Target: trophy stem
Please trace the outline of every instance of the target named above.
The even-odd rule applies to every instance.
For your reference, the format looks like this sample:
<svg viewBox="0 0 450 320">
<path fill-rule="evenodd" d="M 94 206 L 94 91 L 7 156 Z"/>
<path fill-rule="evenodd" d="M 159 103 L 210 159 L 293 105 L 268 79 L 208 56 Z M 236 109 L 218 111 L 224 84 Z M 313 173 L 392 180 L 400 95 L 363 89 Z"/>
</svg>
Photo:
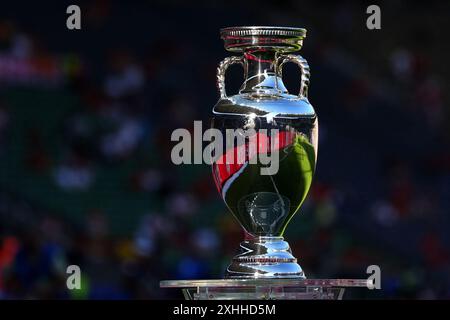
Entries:
<svg viewBox="0 0 450 320">
<path fill-rule="evenodd" d="M 225 278 L 244 278 L 248 279 L 263 278 L 289 278 L 306 279 L 305 275 L 296 258 L 291 254 L 291 250 L 288 243 L 281 237 L 262 236 L 251 239 L 247 239 L 241 242 L 239 252 L 232 260 L 226 271 Z"/>
</svg>

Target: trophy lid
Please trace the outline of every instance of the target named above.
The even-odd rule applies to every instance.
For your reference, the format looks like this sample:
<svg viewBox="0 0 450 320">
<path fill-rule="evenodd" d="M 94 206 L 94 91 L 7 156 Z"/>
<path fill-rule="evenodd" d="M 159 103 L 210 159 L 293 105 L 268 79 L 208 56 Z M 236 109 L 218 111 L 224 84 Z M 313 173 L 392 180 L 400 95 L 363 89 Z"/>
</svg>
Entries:
<svg viewBox="0 0 450 320">
<path fill-rule="evenodd" d="M 303 40 L 306 36 L 306 29 L 301 28 L 285 27 L 257 26 L 243 26 L 239 27 L 231 27 L 220 29 L 221 38 L 225 41 L 225 49 L 229 51 L 240 52 L 244 51 L 248 49 L 269 48 L 279 51 L 286 52 L 291 52 L 300 50 L 302 46 Z"/>
</svg>

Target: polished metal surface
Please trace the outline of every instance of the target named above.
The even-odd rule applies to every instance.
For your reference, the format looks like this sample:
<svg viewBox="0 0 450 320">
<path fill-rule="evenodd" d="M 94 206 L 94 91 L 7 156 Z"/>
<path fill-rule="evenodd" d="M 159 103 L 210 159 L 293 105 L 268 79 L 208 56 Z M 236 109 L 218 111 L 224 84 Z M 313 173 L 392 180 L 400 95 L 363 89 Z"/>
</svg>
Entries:
<svg viewBox="0 0 450 320">
<path fill-rule="evenodd" d="M 221 36 L 225 43 L 225 48 L 230 51 L 243 52 L 242 56 L 227 57 L 219 65 L 217 71 L 217 86 L 219 90 L 220 98 L 213 109 L 213 127 L 225 133 L 229 129 L 253 129 L 258 133 L 262 128 L 268 132 L 278 132 L 261 135 L 257 138 L 280 141 L 279 149 L 273 150 L 279 158 L 279 169 L 276 174 L 267 176 L 259 173 L 262 165 L 253 164 L 249 161 L 240 166 L 223 165 L 217 160 L 213 165 L 213 175 L 220 194 L 227 206 L 242 226 L 248 236 L 241 244 L 239 251 L 226 271 L 226 278 L 305 278 L 304 272 L 291 252 L 288 244 L 282 237 L 289 221 L 302 205 L 310 188 L 317 161 L 318 139 L 318 118 L 308 99 L 308 90 L 310 79 L 310 70 L 307 62 L 303 57 L 290 53 L 301 49 L 307 30 L 299 28 L 269 27 L 234 27 L 221 29 Z M 227 68 L 234 64 L 240 64 L 244 69 L 245 79 L 237 95 L 228 96 L 225 87 L 225 76 Z M 295 63 L 301 71 L 299 94 L 288 93 L 282 79 L 283 65 L 289 62 Z M 217 158 L 234 151 L 225 148 Z M 248 148 L 248 144 L 236 147 Z"/>
<path fill-rule="evenodd" d="M 302 28 L 282 27 L 258 26 L 243 26 L 239 27 L 230 27 L 221 29 L 220 33 L 221 37 L 224 41 L 225 47 L 228 51 L 232 51 L 239 52 L 247 50 L 250 48 L 265 48 L 263 47 L 276 48 L 284 52 L 291 52 L 300 50 L 304 39 L 306 35 L 306 30 Z"/>
<path fill-rule="evenodd" d="M 292 254 L 288 243 L 281 237 L 259 237 L 241 242 L 239 251 L 241 252 L 233 258 L 232 262 L 227 268 L 225 276 L 227 278 L 305 278 L 303 271 L 297 262 L 297 260 Z"/>
<path fill-rule="evenodd" d="M 342 300 L 345 288 L 361 288 L 368 287 L 373 283 L 369 280 L 365 279 L 214 279 L 210 280 L 168 280 L 160 282 L 160 287 L 165 288 L 182 288 L 185 300 L 244 300 L 248 299 L 255 300 L 289 300 L 293 299 L 298 300 L 304 299 L 311 300 Z"/>
</svg>

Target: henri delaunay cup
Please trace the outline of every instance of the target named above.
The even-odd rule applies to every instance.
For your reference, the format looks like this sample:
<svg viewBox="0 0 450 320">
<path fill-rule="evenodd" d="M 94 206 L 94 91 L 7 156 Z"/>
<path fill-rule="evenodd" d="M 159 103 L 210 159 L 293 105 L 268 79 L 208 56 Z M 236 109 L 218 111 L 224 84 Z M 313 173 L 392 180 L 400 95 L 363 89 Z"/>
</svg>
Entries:
<svg viewBox="0 0 450 320">
<path fill-rule="evenodd" d="M 221 29 L 221 36 L 225 43 L 226 50 L 240 54 L 223 59 L 217 70 L 217 81 L 220 97 L 213 109 L 213 127 L 224 132 L 228 129 L 255 129 L 257 141 L 256 152 L 246 152 L 246 162 L 235 165 L 228 165 L 219 155 L 213 165 L 213 176 L 219 191 L 226 205 L 245 231 L 246 237 L 226 271 L 225 278 L 305 278 L 304 272 L 291 252 L 289 245 L 283 238 L 283 234 L 291 218 L 300 210 L 311 185 L 316 165 L 318 145 L 318 120 L 314 109 L 308 99 L 308 91 L 310 72 L 307 61 L 301 56 L 293 53 L 301 49 L 307 30 L 300 28 L 272 27 L 233 27 Z M 232 63 L 243 66 L 245 79 L 237 95 L 228 96 L 225 87 L 225 72 Z M 296 94 L 288 92 L 282 80 L 283 65 L 289 62 L 295 63 L 300 69 L 300 91 Z M 261 152 L 273 152 L 278 161 L 276 173 L 270 174 L 263 174 L 262 168 L 264 164 L 251 160 Z M 244 148 L 249 149 L 249 139 L 245 139 L 244 145 L 235 146 L 235 151 Z M 234 154 L 225 148 L 223 154 Z M 268 143 L 276 146 L 269 151 Z"/>
<path fill-rule="evenodd" d="M 212 174 L 218 190 L 227 207 L 243 228 L 245 236 L 231 262 L 225 271 L 225 279 L 192 279 L 164 280 L 159 284 L 163 288 L 181 288 L 186 299 L 202 300 L 229 299 L 342 299 L 345 288 L 368 287 L 368 279 L 307 279 L 283 234 L 294 215 L 299 212 L 311 186 L 317 162 L 318 140 L 318 117 L 308 99 L 310 72 L 307 60 L 295 53 L 301 49 L 306 33 L 306 29 L 286 27 L 231 27 L 221 29 L 221 36 L 225 43 L 225 49 L 238 54 L 225 58 L 219 65 L 217 71 L 217 81 L 220 97 L 212 111 L 212 126 L 220 137 L 226 136 L 227 143 L 212 152 Z M 225 86 L 225 74 L 229 65 L 237 64 L 243 67 L 245 78 L 237 94 L 228 96 Z M 298 93 L 289 92 L 282 81 L 283 67 L 288 62 L 296 63 L 300 72 Z M 270 155 L 271 162 L 262 161 L 264 155 Z M 233 135 L 233 143 L 228 143 L 230 131 Z"/>
</svg>

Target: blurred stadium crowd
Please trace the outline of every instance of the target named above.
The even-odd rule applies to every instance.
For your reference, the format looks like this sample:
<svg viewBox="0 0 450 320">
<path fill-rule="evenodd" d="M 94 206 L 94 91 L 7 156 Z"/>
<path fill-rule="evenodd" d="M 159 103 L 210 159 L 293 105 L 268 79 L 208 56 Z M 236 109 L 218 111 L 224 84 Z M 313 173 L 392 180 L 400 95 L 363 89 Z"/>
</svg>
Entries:
<svg viewBox="0 0 450 320">
<path fill-rule="evenodd" d="M 191 7 L 177 1 L 127 4 L 101 0 L 82 3 L 82 31 L 66 31 L 63 18 L 59 29 L 48 19 L 35 28 L 32 13 L 14 16 L 14 4 L 0 16 L 0 298 L 146 299 L 182 297 L 178 292 L 159 290 L 160 279 L 219 278 L 242 238 L 242 232 L 221 201 L 211 177 L 210 168 L 206 166 L 174 166 L 170 159 L 170 134 L 174 128 L 192 128 L 194 120 L 203 120 L 205 127 L 216 99 L 215 72 L 218 62 L 226 56 L 218 31 L 223 26 L 256 24 L 301 26 L 309 29 L 302 54 L 310 63 L 312 73 L 310 99 L 320 117 L 320 143 L 317 173 L 307 200 L 285 234 L 308 277 L 367 277 L 366 267 L 375 264 L 382 268 L 382 291 L 354 290 L 347 293 L 348 298 L 450 298 L 450 135 L 448 82 L 448 46 L 441 34 L 449 28 L 449 5 L 434 1 L 426 8 L 419 4 L 404 9 L 400 0 L 382 3 L 382 30 L 368 31 L 365 27 L 365 7 L 350 2 L 317 4 L 312 1 L 257 4 L 251 1 L 239 11 L 227 2 Z M 82 272 L 82 289 L 69 291 L 66 287 L 66 266 L 78 264 Z M 298 90 L 295 66 L 288 66 L 285 77 L 290 91 Z M 228 73 L 229 91 L 237 90 L 242 74 L 233 67 Z"/>
</svg>

